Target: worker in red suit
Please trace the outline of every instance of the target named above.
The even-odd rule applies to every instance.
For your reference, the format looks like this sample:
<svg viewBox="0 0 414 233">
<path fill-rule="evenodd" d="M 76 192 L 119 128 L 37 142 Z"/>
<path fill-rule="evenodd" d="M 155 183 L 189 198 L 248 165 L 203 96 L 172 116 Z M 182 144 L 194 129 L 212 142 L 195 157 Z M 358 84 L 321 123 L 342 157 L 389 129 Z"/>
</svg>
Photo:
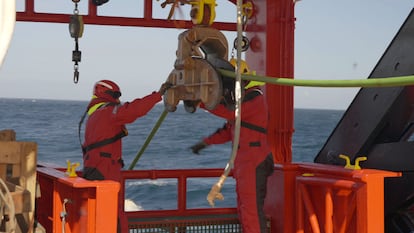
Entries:
<svg viewBox="0 0 414 233">
<path fill-rule="evenodd" d="M 272 174 L 274 165 L 272 153 L 267 141 L 267 135 L 268 113 L 263 92 L 257 82 L 242 82 L 245 86 L 245 90 L 241 106 L 241 124 L 238 151 L 234 163 L 233 176 L 236 180 L 237 201 L 239 218 L 242 225 L 242 231 L 248 233 L 266 233 L 266 219 L 264 211 L 264 203 L 266 192 L 267 182 L 267 178 Z M 227 120 L 223 127 L 190 148 L 194 153 L 198 154 L 200 150 L 210 145 L 226 143 L 234 139 L 235 118 L 234 105 L 227 103 L 230 101 L 224 101 L 213 110 L 209 111 L 213 114 L 223 118 Z M 246 70 L 242 73 L 250 73 L 246 64 Z M 233 96 L 229 93 L 234 90 L 229 90 L 226 92 Z M 231 98 L 224 96 L 224 100 Z M 202 103 L 200 106 L 204 107 Z"/>
<path fill-rule="evenodd" d="M 94 85 L 93 96 L 87 107 L 87 112 L 88 118 L 85 129 L 85 138 L 82 146 L 83 154 L 83 178 L 90 180 L 111 180 L 121 182 L 121 170 L 124 165 L 122 157 L 122 143 L 121 138 L 128 134 L 125 124 L 132 123 L 138 118 L 147 114 L 156 104 L 162 100 L 162 96 L 170 86 L 168 83 L 163 83 L 159 90 L 148 95 L 142 98 L 138 98 L 132 101 L 121 104 L 120 100 L 121 92 L 119 86 L 111 80 L 100 80 Z M 124 233 L 128 232 L 127 218 L 123 213 L 124 198 L 119 196 L 118 207 L 118 232 Z M 80 124 L 82 125 L 83 117 Z"/>
</svg>

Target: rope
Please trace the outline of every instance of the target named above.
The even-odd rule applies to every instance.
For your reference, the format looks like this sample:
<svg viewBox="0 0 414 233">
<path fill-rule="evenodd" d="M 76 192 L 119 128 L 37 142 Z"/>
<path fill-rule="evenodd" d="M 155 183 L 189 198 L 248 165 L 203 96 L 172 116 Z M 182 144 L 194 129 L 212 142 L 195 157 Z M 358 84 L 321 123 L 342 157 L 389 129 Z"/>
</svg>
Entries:
<svg viewBox="0 0 414 233">
<path fill-rule="evenodd" d="M 3 180 L 1 179 L 0 178 L 0 183 L 2 191 L 0 193 L 1 202 L 1 206 L 0 207 L 2 211 L 4 211 L 4 207 L 7 207 L 8 209 L 9 222 L 10 224 L 9 230 L 7 230 L 8 233 L 12 233 L 15 232 L 16 228 L 15 209 L 14 203 L 10 192 L 7 186 Z"/>
<path fill-rule="evenodd" d="M 62 210 L 61 214 L 62 222 L 62 233 L 65 233 L 66 215 L 67 217 L 68 214 L 66 210 L 66 204 L 70 202 L 70 200 L 66 198 L 65 198 L 62 204 Z"/>
<path fill-rule="evenodd" d="M 235 73 L 231 72 L 236 79 L 235 86 L 235 100 L 236 98 L 235 107 L 235 129 L 234 136 L 232 144 L 232 152 L 228 162 L 225 168 L 223 173 L 216 184 L 213 185 L 207 197 L 207 201 L 209 202 L 210 206 L 214 207 L 214 199 L 223 200 L 224 198 L 220 192 L 225 180 L 233 167 L 235 158 L 236 158 L 237 154 L 238 147 L 240 135 L 241 115 L 241 71 L 240 66 L 241 68 L 242 36 L 243 25 L 242 16 L 242 0 L 237 0 L 237 45 L 236 43 L 237 57 L 236 68 Z"/>
<path fill-rule="evenodd" d="M 164 110 L 160 116 L 154 127 L 147 138 L 140 150 L 137 154 L 133 161 L 129 167 L 128 170 L 132 170 L 141 156 L 152 139 L 158 129 L 165 118 L 167 116 L 168 112 L 167 110 Z"/>
<path fill-rule="evenodd" d="M 414 85 L 414 75 L 393 77 L 381 78 L 358 79 L 354 80 L 307 80 L 284 78 L 280 78 L 270 77 L 255 75 L 242 74 L 242 80 L 250 80 L 264 82 L 272 84 L 290 86 L 320 87 L 388 87 L 403 86 Z M 225 76 L 235 78 L 235 74 L 232 72 L 227 70 L 219 69 L 220 73 Z"/>
</svg>

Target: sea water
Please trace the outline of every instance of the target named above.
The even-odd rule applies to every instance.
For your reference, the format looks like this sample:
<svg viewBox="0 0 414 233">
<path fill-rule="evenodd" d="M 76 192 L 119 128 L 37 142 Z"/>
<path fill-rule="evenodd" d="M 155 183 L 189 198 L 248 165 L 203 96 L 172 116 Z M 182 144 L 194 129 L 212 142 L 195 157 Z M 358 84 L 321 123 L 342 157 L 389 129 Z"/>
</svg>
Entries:
<svg viewBox="0 0 414 233">
<path fill-rule="evenodd" d="M 85 111 L 88 102 L 84 101 L 38 100 L 26 99 L 10 99 L 0 98 L 0 129 L 14 129 L 18 141 L 32 141 L 38 143 L 38 162 L 52 163 L 62 167 L 66 167 L 66 160 L 82 163 L 82 155 L 80 143 L 83 139 L 83 125 L 79 139 L 78 129 L 81 117 Z M 224 120 L 200 109 L 193 113 L 189 113 L 184 110 L 183 106 L 179 105 L 176 111 L 168 114 L 133 168 L 138 170 L 161 169 L 186 169 L 209 168 L 224 168 L 231 154 L 231 144 L 215 145 L 202 150 L 199 155 L 193 154 L 189 148 L 203 138 L 214 132 L 224 124 Z M 342 116 L 343 110 L 294 109 L 294 129 L 292 149 L 293 162 L 312 162 Z M 156 180 L 131 180 L 126 182 L 126 199 L 131 202 L 129 208 L 142 209 L 172 209 L 176 208 L 176 194 L 176 181 L 172 179 L 160 179 Z M 148 114 L 127 125 L 129 135 L 123 139 L 123 158 L 127 169 L 135 158 L 147 139 L 160 117 L 164 107 L 162 103 L 156 105 Z M 218 178 L 210 179 L 189 179 L 187 187 L 187 208 L 200 208 L 209 207 L 205 197 Z M 222 190 L 225 200 L 216 202 L 218 207 L 228 207 L 235 206 L 236 196 L 234 189 L 234 180 L 228 178 Z"/>
</svg>

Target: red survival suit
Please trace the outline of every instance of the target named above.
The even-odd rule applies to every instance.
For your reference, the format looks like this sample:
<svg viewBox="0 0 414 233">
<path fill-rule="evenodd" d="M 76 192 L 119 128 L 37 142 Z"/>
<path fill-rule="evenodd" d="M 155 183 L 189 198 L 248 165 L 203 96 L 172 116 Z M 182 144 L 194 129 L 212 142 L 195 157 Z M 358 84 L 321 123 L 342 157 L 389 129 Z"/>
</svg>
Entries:
<svg viewBox="0 0 414 233">
<path fill-rule="evenodd" d="M 121 138 L 127 134 L 125 124 L 131 123 L 140 117 L 145 115 L 153 108 L 155 104 L 162 100 L 161 96 L 159 92 L 155 92 L 142 98 L 138 98 L 129 103 L 122 104 L 108 102 L 108 99 L 98 98 L 92 99 L 88 106 L 88 114 L 90 114 L 85 128 L 85 140 L 83 144 L 83 149 L 84 153 L 83 158 L 84 167 L 83 172 L 83 177 L 90 180 L 113 180 L 119 182 L 121 181 L 121 170 L 123 166 L 122 153 L 122 142 Z M 119 197 L 118 211 L 120 218 L 121 233 L 128 232 L 126 216 L 123 216 L 123 198 Z"/>
<path fill-rule="evenodd" d="M 268 115 L 262 90 L 256 86 L 246 90 L 241 107 L 241 122 L 239 146 L 234 164 L 233 175 L 236 180 L 236 186 L 238 210 L 243 232 L 248 233 L 266 233 L 266 220 L 263 208 L 266 191 L 267 177 L 272 174 L 274 164 L 272 154 L 267 142 L 267 136 L 266 129 L 268 121 Z M 209 112 L 228 120 L 224 126 L 202 141 L 208 145 L 225 143 L 233 140 L 234 136 L 234 124 L 235 116 L 233 111 L 221 104 Z"/>
</svg>

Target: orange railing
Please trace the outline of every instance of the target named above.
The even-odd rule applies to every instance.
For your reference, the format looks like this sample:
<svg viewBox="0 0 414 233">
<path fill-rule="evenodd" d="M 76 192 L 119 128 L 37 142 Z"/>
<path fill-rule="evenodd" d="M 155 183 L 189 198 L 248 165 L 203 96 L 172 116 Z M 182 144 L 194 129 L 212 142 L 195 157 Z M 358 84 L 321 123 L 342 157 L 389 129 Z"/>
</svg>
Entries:
<svg viewBox="0 0 414 233">
<path fill-rule="evenodd" d="M 157 170 L 123 171 L 123 181 L 120 187 L 118 183 L 110 181 L 88 181 L 79 177 L 69 178 L 64 169 L 56 168 L 38 167 L 37 172 L 38 180 L 41 190 L 41 196 L 37 201 L 37 220 L 45 227 L 47 232 L 60 232 L 71 233 L 86 232 L 91 233 L 96 232 L 115 232 L 117 207 L 117 199 L 118 191 L 125 194 L 125 183 L 131 180 L 141 180 L 148 179 L 152 180 L 163 179 L 176 179 L 177 193 L 177 198 L 167 201 L 176 202 L 177 208 L 158 210 L 126 211 L 130 229 L 134 232 L 158 232 L 162 228 L 173 232 L 177 229 L 185 229 L 187 225 L 191 227 L 186 232 L 203 229 L 207 232 L 214 228 L 218 232 L 226 231 L 239 232 L 240 228 L 235 207 L 215 208 L 187 208 L 187 180 L 194 178 L 216 178 L 222 174 L 223 169 L 205 169 Z M 66 218 L 62 220 L 62 213 L 67 213 Z"/>
<path fill-rule="evenodd" d="M 318 177 L 297 177 L 297 185 L 298 191 L 296 203 L 297 209 L 296 220 L 297 218 L 297 233 L 304 233 L 306 228 L 310 226 L 311 232 L 335 232 L 346 232 L 347 228 L 351 228 L 351 224 L 354 219 L 356 206 L 355 207 L 356 194 L 362 185 L 352 181 Z M 341 199 L 341 205 L 347 205 L 340 207 L 344 212 L 335 212 L 333 211 L 339 207 L 333 204 L 337 199 Z M 317 194 L 318 199 L 322 199 L 317 203 L 313 202 L 313 198 L 312 191 Z M 318 212 L 322 212 L 323 216 L 318 216 Z M 325 210 L 324 211 L 320 211 L 321 207 Z M 324 229 L 320 229 L 322 225 Z"/>
<path fill-rule="evenodd" d="M 65 233 L 92 232 L 116 232 L 109 230 L 116 227 L 116 203 L 118 191 L 125 194 L 125 184 L 131 180 L 146 180 L 171 179 L 176 180 L 176 193 L 170 201 L 176 203 L 176 207 L 158 210 L 127 211 L 129 229 L 133 232 L 230 232 L 240 232 L 236 207 L 214 208 L 207 207 L 201 208 L 187 207 L 188 193 L 188 180 L 194 178 L 214 178 L 219 177 L 222 173 L 222 169 L 198 169 L 123 171 L 123 184 L 119 187 L 118 183 L 109 181 L 87 181 L 79 177 L 73 178 L 68 177 L 63 170 L 41 167 L 37 171 L 42 196 L 37 200 L 37 220 L 50 232 L 60 232 L 64 229 Z M 351 232 L 366 233 L 384 233 L 384 180 L 388 177 L 398 177 L 400 173 L 373 169 L 351 170 L 337 166 L 308 163 L 276 165 L 274 174 L 270 178 L 268 182 L 268 189 L 265 204 L 265 210 L 269 223 L 269 232 L 288 233 L 347 233 Z"/>
<path fill-rule="evenodd" d="M 384 180 L 388 177 L 400 176 L 400 173 L 380 170 L 368 169 L 356 170 L 346 169 L 338 166 L 309 163 L 292 164 L 276 165 L 275 172 L 269 182 L 269 190 L 265 205 L 267 214 L 271 216 L 272 232 L 293 233 L 348 233 L 352 232 L 363 233 L 384 233 Z"/>
<path fill-rule="evenodd" d="M 240 232 L 240 228 L 237 216 L 237 211 L 235 207 L 213 208 L 207 206 L 203 208 L 193 207 L 187 206 L 189 183 L 189 179 L 203 179 L 214 178 L 211 182 L 211 186 L 216 182 L 218 178 L 222 173 L 224 169 L 179 169 L 177 170 L 152 170 L 130 171 L 123 171 L 124 184 L 132 180 L 154 180 L 165 179 L 176 180 L 176 194 L 169 194 L 164 196 L 171 202 L 176 203 L 174 208 L 158 210 L 130 211 L 126 212 L 129 224 L 129 229 L 135 232 L 163 232 L 159 229 L 169 229 L 164 231 L 167 232 L 184 232 L 188 233 L 195 232 L 211 232 L 214 228 L 214 232 Z M 122 186 L 121 191 L 123 194 L 125 191 L 125 186 Z M 209 190 L 205 194 L 206 198 Z"/>
<path fill-rule="evenodd" d="M 175 179 L 177 182 L 177 200 L 170 200 L 177 202 L 177 208 L 173 210 L 175 215 L 190 215 L 197 214 L 201 212 L 205 212 L 205 209 L 188 208 L 186 203 L 187 199 L 187 181 L 191 178 L 212 178 L 219 177 L 223 174 L 223 169 L 186 169 L 164 170 L 146 170 L 124 171 L 122 173 L 124 185 L 128 180 L 147 179 L 155 180 L 160 179 Z M 150 216 L 154 214 L 157 215 L 162 215 L 166 211 L 149 211 L 145 213 L 142 211 L 128 212 L 127 214 L 128 216 L 139 217 Z M 208 208 L 211 214 L 220 213 L 235 213 L 235 207 L 231 208 L 213 208 L 215 209 Z M 125 186 L 123 185 L 121 188 L 121 191 L 124 195 L 125 191 Z M 212 181 L 211 185 L 212 185 L 219 179 Z M 171 213 L 170 209 L 166 213 Z M 208 193 L 206 193 L 206 198 Z"/>
</svg>

